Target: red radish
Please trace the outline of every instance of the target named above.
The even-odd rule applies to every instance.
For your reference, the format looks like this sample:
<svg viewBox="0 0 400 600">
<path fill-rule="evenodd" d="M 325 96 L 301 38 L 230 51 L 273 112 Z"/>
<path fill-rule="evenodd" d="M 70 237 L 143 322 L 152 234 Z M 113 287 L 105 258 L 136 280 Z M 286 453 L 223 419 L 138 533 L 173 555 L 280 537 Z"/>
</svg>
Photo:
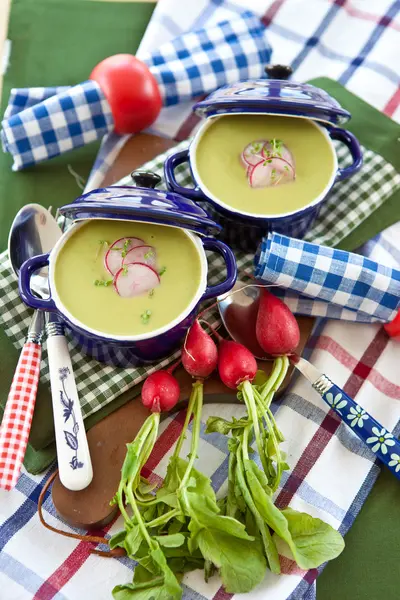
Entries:
<svg viewBox="0 0 400 600">
<path fill-rule="evenodd" d="M 267 160 L 263 160 L 256 164 L 250 173 L 249 181 L 250 185 L 254 188 L 273 186 L 290 181 L 294 180 L 294 171 L 283 159 L 277 158 Z"/>
<path fill-rule="evenodd" d="M 264 144 L 267 140 L 258 140 L 252 142 L 245 147 L 241 155 L 241 159 L 244 166 L 253 165 L 257 164 L 262 158 L 261 152 Z"/>
<path fill-rule="evenodd" d="M 160 278 L 157 272 L 150 266 L 140 263 L 132 263 L 123 266 L 116 274 L 113 280 L 113 284 L 116 291 L 121 297 L 135 297 L 151 290 L 158 286 L 160 282 Z"/>
<path fill-rule="evenodd" d="M 122 261 L 122 265 L 137 262 L 156 268 L 156 251 L 154 247 L 146 245 L 141 246 L 137 246 L 128 251 Z"/>
<path fill-rule="evenodd" d="M 274 356 L 285 355 L 294 352 L 300 341 L 300 332 L 298 324 L 293 314 L 290 310 L 284 303 L 265 288 L 261 288 L 258 314 L 256 324 L 256 335 L 258 342 L 265 352 Z"/>
<path fill-rule="evenodd" d="M 195 320 L 188 333 L 182 352 L 182 363 L 184 368 L 192 377 L 205 378 L 209 376 L 215 369 L 218 361 L 218 353 L 216 345 L 210 335 L 205 332 L 198 320 Z"/>
<path fill-rule="evenodd" d="M 141 397 L 143 406 L 154 412 L 170 411 L 177 403 L 180 396 L 180 387 L 176 378 L 167 370 L 159 370 L 147 377 L 142 388 Z"/>
<path fill-rule="evenodd" d="M 253 167 L 249 177 L 249 182 L 252 188 L 266 187 L 270 185 L 271 171 L 270 165 L 265 165 L 265 160 L 262 160 Z"/>
<path fill-rule="evenodd" d="M 256 375 L 257 369 L 257 362 L 253 355 L 246 347 L 239 343 L 231 340 L 227 340 L 223 338 L 214 330 L 214 334 L 217 338 L 219 347 L 218 358 L 218 369 L 221 380 L 226 386 L 232 389 L 236 389 L 241 382 L 245 381 L 252 381 Z"/>
<path fill-rule="evenodd" d="M 106 269 L 111 275 L 115 275 L 122 265 L 123 259 L 125 255 L 124 253 L 135 247 L 140 246 L 146 243 L 141 239 L 133 237 L 125 237 L 117 240 L 110 246 L 105 256 L 104 261 L 104 265 Z"/>
</svg>

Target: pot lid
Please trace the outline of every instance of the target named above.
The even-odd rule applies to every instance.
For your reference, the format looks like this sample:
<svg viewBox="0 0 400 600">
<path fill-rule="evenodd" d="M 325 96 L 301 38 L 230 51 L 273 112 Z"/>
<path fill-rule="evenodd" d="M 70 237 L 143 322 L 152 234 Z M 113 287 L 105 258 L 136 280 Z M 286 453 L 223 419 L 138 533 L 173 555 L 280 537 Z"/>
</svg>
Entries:
<svg viewBox="0 0 400 600">
<path fill-rule="evenodd" d="M 341 124 L 351 119 L 351 114 L 342 108 L 338 102 L 325 91 L 310 84 L 305 84 L 279 79 L 260 79 L 239 82 L 231 85 L 225 85 L 209 95 L 206 99 L 194 105 L 193 110 L 201 117 L 211 117 L 224 114 L 247 113 L 273 114 L 300 117 L 304 117 L 334 125 Z"/>
<path fill-rule="evenodd" d="M 113 186 L 94 190 L 79 197 L 73 202 L 60 208 L 60 213 L 75 221 L 93 219 L 111 219 L 146 222 L 183 228 L 202 235 L 218 234 L 222 227 L 214 222 L 201 207 L 177 194 L 154 189 L 126 186 Z"/>
</svg>

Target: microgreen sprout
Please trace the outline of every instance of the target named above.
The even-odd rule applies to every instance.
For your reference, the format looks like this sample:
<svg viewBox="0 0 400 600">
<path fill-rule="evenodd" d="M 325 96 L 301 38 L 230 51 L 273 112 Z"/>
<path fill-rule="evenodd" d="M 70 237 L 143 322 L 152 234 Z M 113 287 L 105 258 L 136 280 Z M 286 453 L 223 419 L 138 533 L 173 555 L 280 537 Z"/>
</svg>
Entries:
<svg viewBox="0 0 400 600">
<path fill-rule="evenodd" d="M 149 251 L 144 254 L 144 258 L 147 259 L 148 259 L 154 256 L 154 252 L 151 250 Z"/>
<path fill-rule="evenodd" d="M 166 272 L 167 268 L 167 267 L 164 266 L 160 269 L 159 276 L 161 276 Z"/>
<path fill-rule="evenodd" d="M 148 323 L 151 316 L 152 315 L 152 311 L 148 309 L 141 314 L 141 320 L 143 324 L 147 324 Z"/>
<path fill-rule="evenodd" d="M 126 239 L 124 243 L 123 248 L 121 254 L 122 257 L 124 258 L 126 255 L 128 251 L 128 249 L 131 243 L 131 241 L 130 239 Z"/>
<path fill-rule="evenodd" d="M 122 268 L 124 276 L 125 275 L 129 274 L 128 273 L 128 269 L 127 265 L 123 265 Z"/>
<path fill-rule="evenodd" d="M 109 242 L 105 240 L 99 240 L 99 243 L 95 257 L 95 260 L 97 260 L 99 256 L 102 249 L 109 246 Z"/>
<path fill-rule="evenodd" d="M 155 290 L 153 289 L 152 288 L 149 292 L 148 297 L 151 298 L 155 295 L 154 294 Z"/>
<path fill-rule="evenodd" d="M 102 279 L 102 280 L 97 279 L 94 281 L 94 285 L 98 287 L 107 287 L 112 284 L 113 280 L 112 279 L 106 280 Z"/>
</svg>

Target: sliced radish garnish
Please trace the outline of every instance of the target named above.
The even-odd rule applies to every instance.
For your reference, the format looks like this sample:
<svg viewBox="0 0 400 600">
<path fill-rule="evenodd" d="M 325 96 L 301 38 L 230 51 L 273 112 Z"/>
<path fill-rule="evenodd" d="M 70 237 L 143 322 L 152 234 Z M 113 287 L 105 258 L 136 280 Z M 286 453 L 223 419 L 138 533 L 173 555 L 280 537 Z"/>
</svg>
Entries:
<svg viewBox="0 0 400 600">
<path fill-rule="evenodd" d="M 268 161 L 264 160 L 254 166 L 249 176 L 249 182 L 252 188 L 256 188 L 274 186 L 294 180 L 294 171 L 287 165 L 286 161 L 278 158 L 275 158 Z"/>
<path fill-rule="evenodd" d="M 251 172 L 249 176 L 249 182 L 252 188 L 256 188 L 265 187 L 271 184 L 270 183 L 271 172 L 270 165 L 266 165 L 264 160 L 262 160 L 253 167 Z"/>
<path fill-rule="evenodd" d="M 159 285 L 160 279 L 156 271 L 148 265 L 140 263 L 129 263 L 131 264 L 126 264 L 115 274 L 113 284 L 116 291 L 121 297 L 135 297 L 150 291 Z"/>
<path fill-rule="evenodd" d="M 255 166 L 259 162 L 262 157 L 262 151 L 263 147 L 267 140 L 258 140 L 253 142 L 252 142 L 245 147 L 241 155 L 241 159 L 244 166 L 249 165 Z"/>
<path fill-rule="evenodd" d="M 294 167 L 295 165 L 293 156 L 289 149 L 279 140 L 273 140 L 265 142 L 263 146 L 262 151 L 262 155 L 265 159 L 270 160 L 274 158 L 279 158 L 285 161 L 290 168 L 294 171 Z"/>
<path fill-rule="evenodd" d="M 122 266 L 123 259 L 126 253 L 133 248 L 144 245 L 145 243 L 143 239 L 132 237 L 125 237 L 117 240 L 111 245 L 105 256 L 104 263 L 105 268 L 110 274 L 115 275 Z"/>
<path fill-rule="evenodd" d="M 148 265 L 152 267 L 156 267 L 156 251 L 154 247 L 146 245 L 138 246 L 127 252 L 126 256 L 123 259 L 122 265 L 123 264 L 133 263 L 136 262 Z"/>
</svg>

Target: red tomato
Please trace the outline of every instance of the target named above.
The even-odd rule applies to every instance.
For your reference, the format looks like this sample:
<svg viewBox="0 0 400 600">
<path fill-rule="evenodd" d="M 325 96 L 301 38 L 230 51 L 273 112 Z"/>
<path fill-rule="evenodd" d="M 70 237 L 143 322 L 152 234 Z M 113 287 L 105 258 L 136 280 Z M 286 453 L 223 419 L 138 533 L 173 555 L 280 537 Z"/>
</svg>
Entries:
<svg viewBox="0 0 400 600">
<path fill-rule="evenodd" d="M 127 54 L 118 54 L 102 60 L 92 71 L 90 78 L 98 83 L 110 105 L 114 120 L 115 131 L 120 134 L 136 133 L 150 126 L 156 119 L 162 107 L 162 100 L 156 80 L 146 65 L 134 56 Z"/>
<path fill-rule="evenodd" d="M 396 316 L 394 320 L 389 323 L 385 324 L 384 323 L 384 327 L 389 336 L 393 338 L 398 339 L 400 340 L 400 311 L 399 311 Z"/>
</svg>

